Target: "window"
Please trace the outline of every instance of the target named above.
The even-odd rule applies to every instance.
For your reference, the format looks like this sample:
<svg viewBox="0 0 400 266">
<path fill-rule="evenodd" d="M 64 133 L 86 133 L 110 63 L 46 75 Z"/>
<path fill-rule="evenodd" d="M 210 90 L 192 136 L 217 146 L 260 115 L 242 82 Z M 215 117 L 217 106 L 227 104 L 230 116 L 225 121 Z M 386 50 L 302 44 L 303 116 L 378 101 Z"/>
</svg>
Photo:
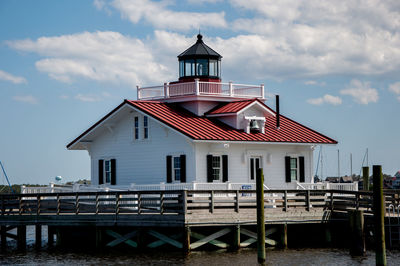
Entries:
<svg viewBox="0 0 400 266">
<path fill-rule="evenodd" d="M 218 61 L 216 60 L 210 60 L 209 63 L 209 75 L 212 76 L 218 76 L 218 65 L 217 67 Z"/>
<path fill-rule="evenodd" d="M 197 59 L 196 62 L 196 75 L 199 76 L 208 76 L 208 60 L 206 59 Z"/>
<path fill-rule="evenodd" d="M 106 160 L 104 161 L 105 165 L 104 169 L 105 177 L 105 182 L 103 182 L 107 184 L 111 183 L 111 160 Z"/>
<path fill-rule="evenodd" d="M 149 117 L 145 116 L 143 118 L 143 131 L 144 129 L 143 134 L 144 132 L 143 137 L 144 139 L 148 139 L 148 135 L 149 131 L 148 126 L 148 118 Z"/>
<path fill-rule="evenodd" d="M 212 171 L 213 169 L 212 175 L 213 181 L 221 181 L 221 157 L 219 156 L 213 156 L 212 159 Z"/>
<path fill-rule="evenodd" d="M 135 140 L 139 139 L 139 117 L 135 117 L 134 120 L 134 138 Z"/>
<path fill-rule="evenodd" d="M 291 180 L 292 180 L 296 181 L 298 176 L 298 162 L 297 158 L 292 158 L 294 157 L 290 158 L 290 174 Z"/>
<path fill-rule="evenodd" d="M 261 157 L 251 157 L 250 160 L 250 181 L 255 181 L 256 179 L 257 169 L 261 168 L 260 167 L 260 165 Z"/>
<path fill-rule="evenodd" d="M 173 157 L 173 167 L 174 181 L 180 181 L 181 179 L 181 162 L 180 157 Z"/>
<path fill-rule="evenodd" d="M 179 64 L 179 76 L 181 77 L 185 76 L 185 69 L 184 67 L 185 63 L 184 61 L 180 61 Z"/>
<path fill-rule="evenodd" d="M 185 76 L 195 76 L 195 62 L 192 58 L 191 60 L 185 60 Z"/>
</svg>

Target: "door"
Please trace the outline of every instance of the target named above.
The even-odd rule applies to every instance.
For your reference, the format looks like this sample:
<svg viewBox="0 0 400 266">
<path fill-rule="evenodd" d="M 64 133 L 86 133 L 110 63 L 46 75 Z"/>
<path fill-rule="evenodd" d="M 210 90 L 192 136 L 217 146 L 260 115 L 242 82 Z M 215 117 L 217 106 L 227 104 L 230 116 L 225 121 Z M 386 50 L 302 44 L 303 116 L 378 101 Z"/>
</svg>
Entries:
<svg viewBox="0 0 400 266">
<path fill-rule="evenodd" d="M 251 158 L 250 156 L 249 168 L 250 166 L 249 182 L 251 183 L 256 182 L 256 171 L 258 168 L 262 168 L 261 161 L 261 157 L 259 156 L 252 156 Z"/>
</svg>

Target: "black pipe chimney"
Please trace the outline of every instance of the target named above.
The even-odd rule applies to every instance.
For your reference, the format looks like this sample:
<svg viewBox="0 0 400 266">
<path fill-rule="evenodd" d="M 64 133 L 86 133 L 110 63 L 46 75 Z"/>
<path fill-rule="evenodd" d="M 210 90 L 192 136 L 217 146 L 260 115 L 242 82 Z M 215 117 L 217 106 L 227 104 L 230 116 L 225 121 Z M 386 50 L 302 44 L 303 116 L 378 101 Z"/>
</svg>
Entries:
<svg viewBox="0 0 400 266">
<path fill-rule="evenodd" d="M 280 117 L 279 102 L 279 95 L 276 95 L 276 126 L 278 130 L 280 127 Z"/>
</svg>

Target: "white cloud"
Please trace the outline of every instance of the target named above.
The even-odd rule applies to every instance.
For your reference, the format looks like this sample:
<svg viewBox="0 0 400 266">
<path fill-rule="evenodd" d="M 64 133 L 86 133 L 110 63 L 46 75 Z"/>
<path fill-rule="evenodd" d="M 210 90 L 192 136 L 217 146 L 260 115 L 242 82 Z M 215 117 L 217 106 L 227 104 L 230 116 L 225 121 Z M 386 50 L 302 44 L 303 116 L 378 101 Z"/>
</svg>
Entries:
<svg viewBox="0 0 400 266">
<path fill-rule="evenodd" d="M 151 46 L 138 39 L 125 36 L 116 32 L 95 32 L 93 33 L 86 32 L 78 34 L 66 35 L 55 37 L 42 37 L 36 40 L 23 40 L 8 42 L 8 45 L 17 50 L 21 51 L 34 52 L 44 57 L 35 63 L 37 70 L 47 73 L 52 78 L 64 82 L 72 82 L 78 78 L 84 78 L 101 82 L 127 83 L 133 87 L 139 84 L 146 83 L 163 82 L 171 78 L 176 70 L 167 68 L 156 58 Z"/>
<path fill-rule="evenodd" d="M 34 104 L 38 104 L 38 99 L 31 95 L 18 95 L 13 97 L 14 100 L 17 101 L 25 103 Z"/>
<path fill-rule="evenodd" d="M 74 98 L 80 101 L 85 102 L 98 102 L 103 100 L 106 98 L 112 97 L 111 96 L 109 93 L 105 92 L 104 92 L 100 94 L 77 94 Z"/>
<path fill-rule="evenodd" d="M 13 75 L 4 71 L 0 70 L 0 80 L 8 81 L 14 83 L 14 84 L 18 84 L 27 83 L 27 81 L 24 77 L 16 76 Z"/>
<path fill-rule="evenodd" d="M 308 99 L 307 102 L 310 104 L 317 105 L 321 105 L 325 103 L 333 105 L 338 105 L 342 104 L 342 100 L 341 98 L 337 96 L 334 96 L 327 94 L 323 96 L 324 97 Z"/>
<path fill-rule="evenodd" d="M 307 85 L 315 85 L 324 86 L 327 84 L 324 82 L 320 82 L 313 80 L 307 80 L 309 81 L 305 81 L 304 84 Z"/>
<path fill-rule="evenodd" d="M 352 1 L 342 0 L 334 1 L 304 0 L 294 1 L 284 0 L 280 1 L 268 0 L 231 0 L 232 5 L 240 9 L 244 8 L 254 12 L 254 17 L 249 19 L 240 17 L 232 22 L 232 28 L 243 33 L 258 36 L 257 47 L 254 51 L 248 50 L 249 54 L 256 53 L 264 64 L 271 63 L 278 68 L 273 75 L 281 77 L 316 76 L 343 74 L 379 75 L 388 74 L 392 76 L 399 76 L 400 62 L 400 5 L 398 1 L 380 1 L 376 0 L 364 1 Z M 250 41 L 255 38 L 247 35 L 241 38 Z"/>
<path fill-rule="evenodd" d="M 200 4 L 215 3 L 223 2 L 225 0 L 189 0 L 187 1 L 191 4 L 194 4 L 198 5 Z"/>
<path fill-rule="evenodd" d="M 60 95 L 59 98 L 65 100 L 69 99 L 70 97 L 67 95 Z"/>
<path fill-rule="evenodd" d="M 394 93 L 400 95 L 400 82 L 397 82 L 389 85 L 389 90 Z"/>
<path fill-rule="evenodd" d="M 111 4 L 113 7 L 121 12 L 123 18 L 127 18 L 133 23 L 137 23 L 142 20 L 146 21 L 158 29 L 170 29 L 182 31 L 185 31 L 193 29 L 205 28 L 209 27 L 224 28 L 228 26 L 224 18 L 225 14 L 224 12 L 216 13 L 206 13 L 192 12 L 174 11 L 166 7 L 172 2 L 168 1 L 158 1 L 158 2 L 147 0 L 114 0 Z"/>
<path fill-rule="evenodd" d="M 378 93 L 378 92 L 375 88 L 371 88 L 370 86 L 370 82 L 363 82 L 359 80 L 355 79 L 353 79 L 350 84 L 350 85 L 347 86 L 347 89 L 343 89 L 339 92 L 343 95 L 348 95 L 352 96 L 354 101 L 360 104 L 364 104 L 365 105 L 371 102 L 377 102 L 379 98 Z"/>
</svg>

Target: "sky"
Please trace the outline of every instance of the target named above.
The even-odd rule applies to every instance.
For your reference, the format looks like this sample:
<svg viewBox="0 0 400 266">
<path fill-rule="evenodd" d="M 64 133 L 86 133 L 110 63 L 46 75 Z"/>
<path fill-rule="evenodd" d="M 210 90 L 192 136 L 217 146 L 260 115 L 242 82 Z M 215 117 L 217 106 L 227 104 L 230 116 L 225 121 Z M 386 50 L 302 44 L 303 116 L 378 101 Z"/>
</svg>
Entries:
<svg viewBox="0 0 400 266">
<path fill-rule="evenodd" d="M 338 175 L 338 149 L 341 175 L 350 174 L 350 153 L 353 159 L 352 173 L 359 174 L 367 147 L 369 165 L 381 164 L 384 172 L 392 175 L 400 169 L 400 1 L 354 0 L 321 1 L 317 0 L 280 1 L 270 0 L 113 0 L 77 0 L 59 1 L 47 0 L 25 1 L 1 0 L 0 6 L 0 159 L 12 183 L 48 184 L 57 176 L 62 176 L 64 181 L 73 181 L 90 177 L 89 156 L 86 151 L 67 151 L 66 145 L 125 99 L 136 99 L 136 86 L 160 85 L 178 79 L 178 65 L 177 56 L 196 41 L 196 36 L 200 29 L 204 42 L 222 55 L 222 81 L 246 84 L 264 84 L 268 98 L 266 104 L 274 108 L 273 95 L 279 94 L 281 113 L 338 141 L 339 145 L 322 147 L 323 177 Z M 314 155 L 317 159 L 320 147 L 316 147 Z M 0 185 L 4 178 L 0 173 Z"/>
</svg>

